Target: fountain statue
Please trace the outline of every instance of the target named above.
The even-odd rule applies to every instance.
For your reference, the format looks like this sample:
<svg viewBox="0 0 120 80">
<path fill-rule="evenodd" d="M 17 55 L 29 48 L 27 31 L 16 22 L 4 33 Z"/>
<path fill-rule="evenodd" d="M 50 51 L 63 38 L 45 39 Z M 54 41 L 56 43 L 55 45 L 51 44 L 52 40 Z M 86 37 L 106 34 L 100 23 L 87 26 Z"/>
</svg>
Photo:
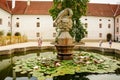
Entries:
<svg viewBox="0 0 120 80">
<path fill-rule="evenodd" d="M 57 59 L 66 60 L 72 59 L 72 51 L 74 46 L 73 41 L 73 39 L 69 33 L 70 29 L 72 29 L 72 24 L 73 26 L 72 18 L 73 12 L 70 8 L 66 8 L 60 12 L 57 17 L 54 21 L 53 25 L 58 28 L 60 33 L 57 40 L 57 44 L 55 45 L 58 53 L 57 57 L 59 58 Z"/>
</svg>

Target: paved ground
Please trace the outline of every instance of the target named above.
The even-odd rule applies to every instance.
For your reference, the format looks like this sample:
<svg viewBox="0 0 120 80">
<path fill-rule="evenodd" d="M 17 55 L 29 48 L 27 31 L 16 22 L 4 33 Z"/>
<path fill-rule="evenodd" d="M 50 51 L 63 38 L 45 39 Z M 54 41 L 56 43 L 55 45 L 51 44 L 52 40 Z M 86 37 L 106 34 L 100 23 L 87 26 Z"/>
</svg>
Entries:
<svg viewBox="0 0 120 80">
<path fill-rule="evenodd" d="M 37 46 L 39 44 L 36 42 L 27 42 L 25 43 L 19 43 L 5 46 L 0 46 L 0 51 L 5 50 L 9 50 L 14 48 L 18 48 L 32 46 Z M 88 46 L 99 47 L 99 42 L 85 42 L 85 45 L 82 46 Z M 114 42 L 113 41 L 112 46 L 111 48 L 118 49 L 120 49 L 120 43 L 116 43 Z M 53 45 L 49 42 L 43 42 L 42 46 L 55 46 Z M 104 42 L 103 44 L 102 42 L 102 47 L 110 48 L 109 45 L 109 43 L 108 42 Z"/>
</svg>

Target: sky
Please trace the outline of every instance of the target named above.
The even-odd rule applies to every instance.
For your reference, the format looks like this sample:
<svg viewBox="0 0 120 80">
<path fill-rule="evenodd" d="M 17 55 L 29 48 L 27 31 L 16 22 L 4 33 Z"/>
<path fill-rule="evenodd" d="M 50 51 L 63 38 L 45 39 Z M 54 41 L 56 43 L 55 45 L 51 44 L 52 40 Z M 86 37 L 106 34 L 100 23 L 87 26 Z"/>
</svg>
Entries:
<svg viewBox="0 0 120 80">
<path fill-rule="evenodd" d="M 120 0 L 90 0 L 91 3 L 100 3 L 113 4 L 120 4 Z M 33 1 L 54 1 L 52 0 L 30 0 Z M 26 0 L 15 0 L 18 1 L 28 1 Z"/>
</svg>

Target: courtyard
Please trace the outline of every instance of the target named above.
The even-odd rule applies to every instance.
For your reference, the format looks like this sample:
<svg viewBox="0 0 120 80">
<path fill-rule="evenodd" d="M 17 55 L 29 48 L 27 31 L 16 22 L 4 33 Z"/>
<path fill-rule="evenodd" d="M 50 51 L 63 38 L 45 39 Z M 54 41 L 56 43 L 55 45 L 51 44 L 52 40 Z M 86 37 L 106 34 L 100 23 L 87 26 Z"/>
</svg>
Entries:
<svg viewBox="0 0 120 80">
<path fill-rule="evenodd" d="M 113 80 L 120 80 L 120 8 L 119 2 L 113 4 L 112 1 L 110 4 L 102 3 L 94 3 L 94 1 L 91 3 L 92 0 L 57 0 L 49 1 L 19 0 L 0 0 L 0 58 L 0 80 L 97 80 Z"/>
</svg>

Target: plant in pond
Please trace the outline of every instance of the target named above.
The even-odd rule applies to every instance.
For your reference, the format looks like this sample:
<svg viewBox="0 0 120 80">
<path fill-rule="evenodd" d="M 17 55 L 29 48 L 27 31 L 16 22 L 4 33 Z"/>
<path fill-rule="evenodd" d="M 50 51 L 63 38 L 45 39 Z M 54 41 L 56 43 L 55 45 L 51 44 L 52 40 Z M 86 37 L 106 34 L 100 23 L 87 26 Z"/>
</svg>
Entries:
<svg viewBox="0 0 120 80">
<path fill-rule="evenodd" d="M 61 75 L 70 74 L 75 74 L 77 71 L 78 73 L 81 72 L 100 73 L 104 73 L 113 72 L 118 68 L 120 68 L 120 66 L 117 64 L 120 64 L 120 62 L 106 57 L 99 54 L 94 53 L 90 52 L 79 52 L 81 53 L 76 53 L 73 58 L 75 59 L 71 60 L 61 60 L 61 61 L 55 58 L 53 59 L 54 58 L 50 58 L 48 59 L 45 55 L 43 59 L 43 57 L 32 57 L 25 60 L 21 60 L 16 62 L 15 64 L 16 66 L 14 68 L 16 72 L 25 73 L 34 74 L 32 75 L 36 77 L 40 80 L 45 79 L 48 77 L 52 77 Z M 56 66 L 57 61 L 60 65 L 58 66 Z M 56 56 L 55 53 L 54 56 Z"/>
<path fill-rule="evenodd" d="M 49 11 L 53 19 L 54 20 L 55 20 L 60 12 L 66 8 L 68 8 L 72 9 L 73 13 L 72 19 L 73 23 L 73 24 L 72 28 L 69 32 L 73 38 L 74 37 L 75 37 L 75 41 L 78 42 L 83 38 L 84 38 L 87 33 L 86 29 L 84 28 L 80 20 L 81 17 L 86 14 L 87 4 L 89 1 L 90 0 L 53 0 L 53 5 L 51 9 Z M 59 33 L 57 34 L 61 34 L 60 33 L 58 30 Z"/>
</svg>

